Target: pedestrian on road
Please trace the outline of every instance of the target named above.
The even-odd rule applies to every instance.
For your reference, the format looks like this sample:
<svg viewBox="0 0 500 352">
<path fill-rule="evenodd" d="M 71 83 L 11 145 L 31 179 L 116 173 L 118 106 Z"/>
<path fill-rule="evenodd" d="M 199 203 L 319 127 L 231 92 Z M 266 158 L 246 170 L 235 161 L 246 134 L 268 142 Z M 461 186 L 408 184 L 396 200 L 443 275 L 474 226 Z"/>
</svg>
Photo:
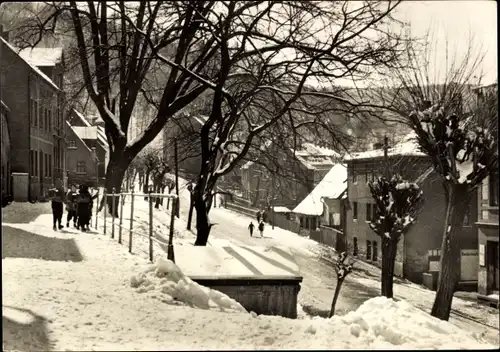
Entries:
<svg viewBox="0 0 500 352">
<path fill-rule="evenodd" d="M 251 237 L 253 237 L 253 231 L 255 226 L 254 226 L 253 222 L 250 222 L 249 226 L 248 226 L 250 233 Z"/>
<path fill-rule="evenodd" d="M 262 220 L 259 224 L 258 228 L 260 232 L 261 237 L 263 237 L 264 226 L 264 222 Z"/>
<path fill-rule="evenodd" d="M 77 212 L 78 220 L 78 224 L 77 229 L 80 228 L 84 232 L 88 231 L 87 230 L 90 219 L 90 210 L 91 196 L 88 189 L 88 186 L 82 185 L 79 190 L 78 203 Z"/>
<path fill-rule="evenodd" d="M 76 229 L 77 223 L 77 202 L 76 202 L 78 194 L 76 190 L 76 185 L 72 184 L 70 189 L 66 195 L 66 209 L 68 213 L 67 214 L 67 220 L 66 227 L 69 227 L 70 221 L 73 220 L 73 225 Z"/>
<path fill-rule="evenodd" d="M 57 230 L 57 224 L 60 231 L 64 226 L 60 223 L 62 223 L 63 209 L 63 204 L 65 200 L 65 192 L 62 183 L 61 179 L 56 179 L 55 183 L 55 187 L 49 190 L 49 196 L 51 199 L 51 204 L 53 216 L 53 230 Z"/>
<path fill-rule="evenodd" d="M 259 222 L 260 224 L 261 214 L 260 210 L 259 210 L 256 215 L 257 220 L 258 224 Z"/>
</svg>

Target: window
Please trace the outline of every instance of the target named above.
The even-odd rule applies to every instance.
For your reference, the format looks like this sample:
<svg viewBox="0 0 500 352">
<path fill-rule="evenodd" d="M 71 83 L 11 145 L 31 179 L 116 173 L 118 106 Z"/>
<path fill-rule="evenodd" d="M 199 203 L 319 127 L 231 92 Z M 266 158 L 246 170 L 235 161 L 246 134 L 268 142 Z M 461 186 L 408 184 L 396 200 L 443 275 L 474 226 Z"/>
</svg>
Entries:
<svg viewBox="0 0 500 352">
<path fill-rule="evenodd" d="M 49 109 L 48 112 L 48 131 L 51 132 L 52 132 L 52 109 Z"/>
<path fill-rule="evenodd" d="M 49 162 L 49 166 L 48 170 L 49 172 L 49 177 L 52 177 L 52 156 L 50 153 L 48 156 Z"/>
<path fill-rule="evenodd" d="M 353 256 L 357 256 L 358 252 L 358 248 L 357 237 L 354 237 L 353 240 Z"/>
<path fill-rule="evenodd" d="M 353 220 L 357 220 L 358 216 L 358 204 L 357 202 L 353 202 Z"/>
<path fill-rule="evenodd" d="M 372 260 L 374 261 L 378 261 L 378 246 L 376 241 L 374 241 L 372 242 L 373 250 L 373 256 Z"/>
<path fill-rule="evenodd" d="M 491 173 L 489 179 L 489 202 L 490 206 L 498 206 L 499 204 L 499 184 L 498 173 Z"/>
<path fill-rule="evenodd" d="M 74 140 L 69 140 L 68 143 L 68 148 L 73 148 L 73 149 L 77 148 L 76 145 L 76 141 Z"/>
<path fill-rule="evenodd" d="M 39 175 L 38 170 L 38 151 L 34 151 L 34 176 L 38 176 Z"/>
<path fill-rule="evenodd" d="M 33 117 L 32 115 L 33 121 L 33 126 L 37 127 L 38 125 L 38 103 L 39 102 L 35 101 L 33 103 Z"/>
<path fill-rule="evenodd" d="M 86 166 L 84 161 L 78 161 L 77 164 L 76 173 L 79 174 L 86 174 Z"/>
<path fill-rule="evenodd" d="M 34 151 L 32 150 L 30 150 L 30 162 L 31 176 L 35 176 L 35 170 L 34 155 Z"/>
<path fill-rule="evenodd" d="M 44 153 L 40 151 L 39 152 L 39 175 L 41 179 L 44 175 L 44 158 L 43 160 Z"/>
<path fill-rule="evenodd" d="M 366 259 L 369 260 L 370 260 L 372 256 L 372 252 L 371 241 L 366 241 Z"/>
<path fill-rule="evenodd" d="M 372 213 L 372 209 L 373 205 L 369 203 L 367 203 L 366 206 L 366 221 L 369 222 L 373 221 Z"/>
</svg>

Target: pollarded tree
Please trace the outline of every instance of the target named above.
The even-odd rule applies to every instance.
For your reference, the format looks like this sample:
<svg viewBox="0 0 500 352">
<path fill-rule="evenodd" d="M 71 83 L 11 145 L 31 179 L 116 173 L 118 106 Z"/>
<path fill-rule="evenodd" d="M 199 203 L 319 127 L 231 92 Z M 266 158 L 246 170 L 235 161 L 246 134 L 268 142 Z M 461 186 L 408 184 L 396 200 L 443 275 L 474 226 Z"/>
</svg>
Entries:
<svg viewBox="0 0 500 352">
<path fill-rule="evenodd" d="M 422 199 L 422 192 L 416 183 L 412 183 L 402 179 L 401 175 L 394 175 L 389 181 L 384 177 L 379 177 L 377 181 L 368 183 L 371 194 L 375 202 L 376 208 L 375 220 L 369 224 L 370 228 L 381 238 L 382 248 L 381 294 L 386 297 L 393 298 L 393 281 L 395 261 L 397 252 L 397 245 L 401 238 L 415 221 Z"/>
<path fill-rule="evenodd" d="M 440 268 L 437 291 L 431 314 L 436 317 L 445 320 L 449 319 L 452 301 L 460 276 L 460 252 L 459 233 L 462 228 L 463 220 L 475 190 L 489 174 L 498 169 L 498 154 L 497 143 L 494 136 L 485 128 L 479 126 L 472 120 L 470 124 L 460 123 L 462 119 L 454 113 L 446 114 L 443 106 L 431 105 L 427 101 L 427 108 L 422 111 L 416 111 L 410 114 L 410 122 L 417 136 L 421 150 L 431 157 L 435 168 L 442 175 L 447 204 L 441 249 Z"/>
<path fill-rule="evenodd" d="M 348 256 L 347 252 L 341 252 L 337 259 L 337 262 L 335 266 L 335 270 L 337 277 L 337 282 L 335 291 L 330 310 L 329 317 L 330 319 L 335 313 L 335 309 L 337 300 L 343 283 L 348 274 L 350 274 L 352 271 L 354 263 L 353 259 L 351 258 L 347 262 Z"/>
</svg>

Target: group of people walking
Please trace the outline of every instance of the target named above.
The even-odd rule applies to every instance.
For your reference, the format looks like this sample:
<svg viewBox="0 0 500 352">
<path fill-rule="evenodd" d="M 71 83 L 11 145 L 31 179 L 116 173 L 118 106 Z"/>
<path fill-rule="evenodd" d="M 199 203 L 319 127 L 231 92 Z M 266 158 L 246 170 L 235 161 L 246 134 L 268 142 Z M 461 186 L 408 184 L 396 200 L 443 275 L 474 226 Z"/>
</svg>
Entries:
<svg viewBox="0 0 500 352">
<path fill-rule="evenodd" d="M 77 186 L 73 184 L 69 190 L 66 193 L 60 179 L 56 179 L 55 188 L 49 190 L 49 195 L 51 202 L 53 217 L 53 229 L 56 230 L 65 228 L 62 224 L 63 212 L 63 207 L 66 203 L 67 216 L 66 223 L 66 227 L 69 227 L 71 221 L 76 229 L 81 229 L 84 233 L 89 229 L 92 213 L 93 201 L 98 195 L 98 190 L 95 195 L 91 195 L 87 185 L 80 185 L 77 193 Z"/>
<path fill-rule="evenodd" d="M 266 213 L 263 211 L 258 211 L 256 216 L 258 225 L 258 229 L 260 233 L 260 236 L 263 237 L 263 235 L 265 224 L 264 222 L 266 221 Z M 250 236 L 253 237 L 253 233 L 255 226 L 251 221 L 249 225 Z"/>
</svg>

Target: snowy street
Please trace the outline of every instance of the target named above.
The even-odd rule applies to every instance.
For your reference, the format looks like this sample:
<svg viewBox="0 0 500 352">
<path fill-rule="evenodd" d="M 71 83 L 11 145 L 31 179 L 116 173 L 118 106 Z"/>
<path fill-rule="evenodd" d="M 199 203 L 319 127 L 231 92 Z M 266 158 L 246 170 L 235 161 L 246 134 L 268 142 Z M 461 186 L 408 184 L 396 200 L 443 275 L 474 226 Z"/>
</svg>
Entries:
<svg viewBox="0 0 500 352">
<path fill-rule="evenodd" d="M 381 297 L 367 301 L 357 311 L 355 306 L 344 316 L 339 315 L 331 319 L 311 318 L 301 313 L 296 320 L 278 317 L 258 316 L 241 311 L 237 303 L 222 294 L 195 284 L 166 262 L 149 265 L 142 255 L 128 254 L 126 246 L 117 244 L 116 240 L 93 230 L 87 233 L 65 228 L 61 231 L 53 231 L 49 204 L 14 203 L 3 211 L 2 235 L 3 327 L 3 349 L 19 351 L 46 350 L 140 350 L 190 349 L 267 348 L 447 348 L 460 347 L 475 348 L 493 347 L 485 344 L 488 338 L 469 330 L 464 331 L 451 324 L 437 320 L 403 302 L 394 302 Z M 319 286 L 321 279 L 315 275 L 313 282 Z M 307 286 L 303 288 L 318 293 L 317 288 Z M 214 211 L 225 217 L 223 209 Z M 325 287 L 325 296 L 331 296 Z M 402 325 L 398 318 L 406 320 Z M 357 288 L 350 286 L 352 293 Z"/>
</svg>

